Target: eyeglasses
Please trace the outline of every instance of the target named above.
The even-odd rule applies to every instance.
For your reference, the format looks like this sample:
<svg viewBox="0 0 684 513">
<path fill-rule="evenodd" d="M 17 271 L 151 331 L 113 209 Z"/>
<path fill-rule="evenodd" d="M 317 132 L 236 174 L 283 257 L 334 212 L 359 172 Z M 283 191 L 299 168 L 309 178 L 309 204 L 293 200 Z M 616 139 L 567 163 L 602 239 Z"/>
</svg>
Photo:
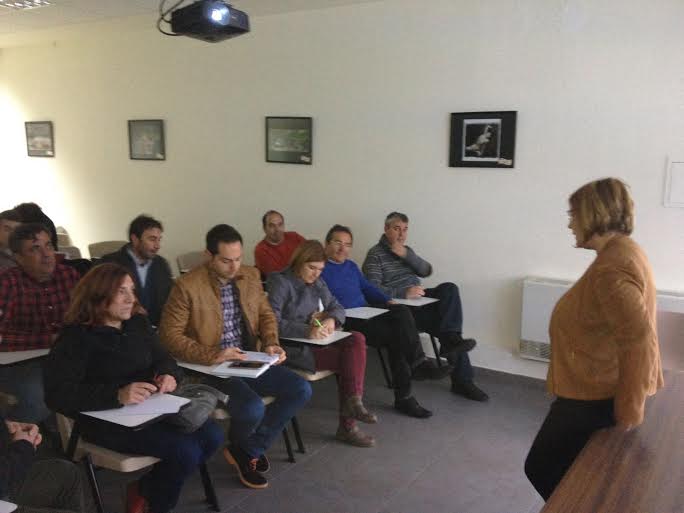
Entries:
<svg viewBox="0 0 684 513">
<path fill-rule="evenodd" d="M 332 240 L 331 243 L 336 246 L 341 247 L 350 248 L 354 247 L 352 243 L 348 243 L 338 240 Z"/>
</svg>

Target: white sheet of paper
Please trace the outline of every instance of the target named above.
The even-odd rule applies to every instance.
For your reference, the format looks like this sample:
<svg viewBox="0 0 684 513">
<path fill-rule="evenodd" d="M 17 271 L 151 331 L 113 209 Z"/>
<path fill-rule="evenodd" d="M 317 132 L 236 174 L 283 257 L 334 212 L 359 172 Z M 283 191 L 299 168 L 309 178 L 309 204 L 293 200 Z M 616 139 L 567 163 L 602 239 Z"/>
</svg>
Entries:
<svg viewBox="0 0 684 513">
<path fill-rule="evenodd" d="M 175 413 L 179 411 L 180 407 L 189 402 L 191 399 L 176 396 L 169 394 L 154 394 L 142 403 L 139 404 L 127 405 L 121 408 L 97 411 L 87 411 L 82 413 L 89 416 L 110 422 L 130 427 L 139 425 L 164 414 Z"/>
<path fill-rule="evenodd" d="M 439 301 L 439 299 L 427 297 L 421 297 L 419 298 L 410 299 L 394 298 L 392 300 L 394 303 L 409 306 L 422 306 L 433 303 Z"/>
<path fill-rule="evenodd" d="M 45 356 L 49 353 L 49 349 L 39 349 L 35 350 L 19 351 L 4 352 L 0 352 L 0 365 L 6 365 L 16 363 L 21 361 L 28 360 Z"/>
<path fill-rule="evenodd" d="M 345 317 L 350 318 L 362 319 L 367 320 L 385 313 L 390 310 L 380 308 L 368 307 L 357 307 L 353 308 L 345 309 Z"/>
<path fill-rule="evenodd" d="M 243 351 L 247 358 L 245 359 L 248 361 L 254 361 L 263 362 L 267 363 L 272 364 L 278 361 L 279 357 L 278 355 L 269 355 L 263 352 L 249 351 Z"/>
<path fill-rule="evenodd" d="M 284 337 L 280 339 L 311 344 L 325 346 L 338 341 L 345 338 L 351 334 L 349 332 L 341 331 L 336 331 L 331 335 L 323 339 L 314 339 L 304 338 Z"/>
<path fill-rule="evenodd" d="M 16 510 L 18 506 L 15 504 L 8 502 L 0 500 L 0 513 L 10 513 Z"/>
</svg>

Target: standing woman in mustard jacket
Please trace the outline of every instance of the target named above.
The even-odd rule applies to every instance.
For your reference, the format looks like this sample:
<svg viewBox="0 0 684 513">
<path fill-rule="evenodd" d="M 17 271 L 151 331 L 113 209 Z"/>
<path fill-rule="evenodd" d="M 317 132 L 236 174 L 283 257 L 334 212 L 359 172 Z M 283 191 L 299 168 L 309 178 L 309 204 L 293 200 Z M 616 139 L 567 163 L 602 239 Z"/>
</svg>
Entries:
<svg viewBox="0 0 684 513">
<path fill-rule="evenodd" d="M 633 228 L 634 212 L 633 203 L 626 185 L 618 179 L 607 178 L 586 184 L 569 197 L 570 228 L 576 239 L 576 247 L 596 251 L 596 258 L 583 275 L 555 306 L 550 322 L 551 360 L 547 378 L 547 388 L 556 398 L 532 445 L 525 463 L 526 475 L 540 495 L 547 500 L 590 437 L 596 430 L 616 425 L 618 429 L 629 430 L 643 422 L 645 399 L 663 386 L 663 381 L 656 329 L 656 291 L 650 265 L 644 252 L 630 237 Z"/>
</svg>

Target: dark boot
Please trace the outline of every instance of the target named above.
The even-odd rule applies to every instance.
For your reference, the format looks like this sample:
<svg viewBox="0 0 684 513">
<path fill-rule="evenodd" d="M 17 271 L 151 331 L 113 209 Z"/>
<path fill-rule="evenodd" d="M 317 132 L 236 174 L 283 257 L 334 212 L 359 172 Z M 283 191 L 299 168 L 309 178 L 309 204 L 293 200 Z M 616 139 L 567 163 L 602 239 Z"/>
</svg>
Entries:
<svg viewBox="0 0 684 513">
<path fill-rule="evenodd" d="M 432 412 L 422 407 L 413 396 L 401 399 L 395 399 L 394 408 L 400 412 L 412 417 L 419 418 L 428 418 L 432 416 Z"/>
<path fill-rule="evenodd" d="M 489 400 L 489 396 L 484 391 L 479 388 L 471 381 L 452 381 L 451 390 L 452 393 L 460 395 L 474 401 L 485 402 Z"/>
</svg>

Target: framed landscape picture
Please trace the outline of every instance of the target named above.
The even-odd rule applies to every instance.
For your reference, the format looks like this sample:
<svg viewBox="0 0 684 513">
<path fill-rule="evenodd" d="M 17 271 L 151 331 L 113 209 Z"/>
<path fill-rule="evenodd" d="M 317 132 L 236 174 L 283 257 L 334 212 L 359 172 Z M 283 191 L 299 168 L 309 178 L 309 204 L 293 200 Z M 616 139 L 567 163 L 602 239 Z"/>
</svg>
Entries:
<svg viewBox="0 0 684 513">
<path fill-rule="evenodd" d="M 43 157 L 54 157 L 55 153 L 54 147 L 53 126 L 51 121 L 42 121 L 38 122 L 25 122 L 25 127 L 27 147 L 27 152 L 28 156 Z"/>
<path fill-rule="evenodd" d="M 312 165 L 312 117 L 279 117 L 266 117 L 266 162 L 273 162 Z"/>
<path fill-rule="evenodd" d="M 163 120 L 128 120 L 129 149 L 129 158 L 135 160 L 165 160 L 166 155 L 165 150 L 164 125 Z"/>
<path fill-rule="evenodd" d="M 451 113 L 451 124 L 449 162 L 449 167 L 469 167 L 510 168 L 514 167 L 516 123 L 517 111 L 506 111 L 492 112 L 481 112 Z"/>
</svg>

